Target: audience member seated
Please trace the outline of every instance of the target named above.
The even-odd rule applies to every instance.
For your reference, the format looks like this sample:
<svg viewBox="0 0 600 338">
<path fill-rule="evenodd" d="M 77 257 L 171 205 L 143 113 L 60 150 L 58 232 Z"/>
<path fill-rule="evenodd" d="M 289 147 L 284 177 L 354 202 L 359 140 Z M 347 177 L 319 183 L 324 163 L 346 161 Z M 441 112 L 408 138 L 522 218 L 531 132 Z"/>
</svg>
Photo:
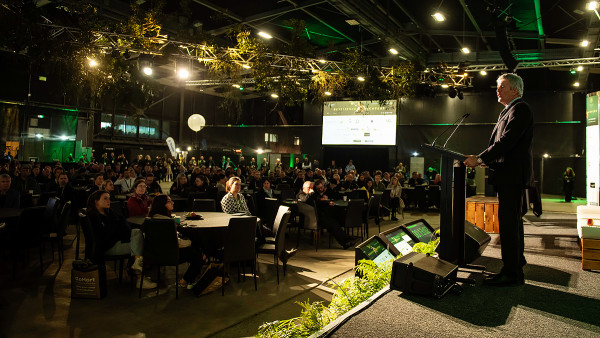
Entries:
<svg viewBox="0 0 600 338">
<path fill-rule="evenodd" d="M 151 195 L 163 194 L 162 189 L 160 185 L 155 179 L 155 178 L 154 174 L 150 173 L 146 175 L 145 181 L 147 188 L 147 193 Z"/>
<path fill-rule="evenodd" d="M 104 181 L 104 175 L 100 173 L 93 175 L 94 178 L 93 183 L 90 188 L 89 191 L 91 193 L 98 190 L 102 190 L 102 185 Z"/>
<path fill-rule="evenodd" d="M 190 193 L 195 193 L 206 192 L 208 188 L 209 184 L 208 179 L 203 175 L 199 175 L 194 179 L 193 184 L 190 190 Z"/>
<path fill-rule="evenodd" d="M 345 249 L 358 243 L 359 238 L 348 236 L 343 230 L 340 225 L 340 215 L 336 213 L 336 208 L 333 208 L 334 202 L 328 200 L 326 195 L 323 195 L 323 181 L 318 181 L 314 182 L 306 181 L 303 186 L 302 191 L 297 195 L 298 201 L 303 202 L 315 207 L 318 215 L 318 219 L 320 224 L 326 227 L 340 245 Z"/>
<path fill-rule="evenodd" d="M 180 262 L 189 262 L 190 264 L 188 268 L 179 283 L 181 287 L 193 286 L 196 278 L 200 273 L 206 259 L 206 257 L 202 252 L 201 248 L 192 245 L 191 240 L 182 238 L 181 234 L 177 233 L 178 235 L 179 252 Z M 154 219 L 172 219 L 173 203 L 169 196 L 161 194 L 155 197 L 150 210 L 148 216 Z M 176 227 L 175 221 L 173 219 L 173 226 Z"/>
<path fill-rule="evenodd" d="M 390 174 L 388 172 L 384 172 L 386 173 L 383 173 L 382 182 L 385 186 L 387 188 L 390 183 Z"/>
<path fill-rule="evenodd" d="M 121 192 L 124 193 L 129 193 L 132 189 L 133 185 L 135 181 L 135 174 L 133 170 L 126 170 L 120 176 L 114 183 L 115 185 L 119 185 L 121 188 Z"/>
<path fill-rule="evenodd" d="M 358 186 L 354 180 L 352 173 L 348 173 L 345 177 L 345 181 L 341 184 L 340 191 L 350 191 L 357 190 L 358 188 Z"/>
<path fill-rule="evenodd" d="M 381 174 L 376 174 L 374 180 L 373 189 L 376 191 L 382 192 L 386 190 L 386 185 L 382 182 L 381 178 Z"/>
<path fill-rule="evenodd" d="M 367 201 L 369 200 L 372 195 L 373 197 L 374 191 L 373 182 L 371 179 L 367 179 L 364 186 L 359 189 L 361 190 L 365 190 L 367 193 Z"/>
<path fill-rule="evenodd" d="M 129 217 L 138 216 L 144 216 L 144 217 L 148 215 L 149 209 L 151 202 L 146 193 L 146 185 L 144 181 L 140 179 L 135 182 L 133 188 L 133 193 L 131 197 L 127 201 L 127 205 L 128 213 Z"/>
<path fill-rule="evenodd" d="M 74 202 L 75 196 L 76 198 L 76 193 L 74 189 L 69 182 L 68 176 L 66 172 L 62 172 L 58 177 L 58 183 L 54 182 L 49 183 L 47 190 L 48 191 L 56 192 L 56 196 L 61 202 L 62 205 L 67 201 Z"/>
<path fill-rule="evenodd" d="M 421 178 L 418 177 L 420 176 L 416 173 L 418 172 L 413 172 L 411 177 L 408 181 L 408 185 L 413 187 L 419 185 L 423 185 L 424 183 L 423 179 Z"/>
<path fill-rule="evenodd" d="M 304 173 L 303 171 L 299 171 L 294 181 L 293 186 L 294 191 L 301 191 L 305 182 L 305 178 Z"/>
<path fill-rule="evenodd" d="M 0 174 L 0 208 L 20 208 L 20 193 L 16 190 L 11 188 L 11 178 L 9 174 Z"/>
<path fill-rule="evenodd" d="M 398 179 L 395 175 L 391 180 L 390 184 L 387 186 L 390 190 L 390 196 L 392 212 L 391 220 L 397 221 L 396 214 L 399 208 L 403 207 L 402 206 L 401 200 L 402 188 L 398 181 Z"/>
<path fill-rule="evenodd" d="M 40 188 L 37 182 L 31 175 L 31 165 L 26 164 L 21 167 L 19 176 L 14 179 L 12 183 L 12 189 L 17 190 L 21 196 L 27 194 L 31 192 L 34 194 L 40 194 Z"/>
<path fill-rule="evenodd" d="M 218 192 L 227 192 L 227 188 L 225 185 L 227 181 L 227 179 L 225 175 L 221 173 L 217 175 L 217 181 L 215 186 L 216 186 Z M 240 182 L 240 190 L 241 188 L 241 180 Z"/>
<path fill-rule="evenodd" d="M 102 183 L 100 190 L 107 191 L 105 192 L 109 193 L 111 201 L 114 200 L 115 191 L 115 187 L 113 181 L 107 178 Z"/>
<path fill-rule="evenodd" d="M 186 175 L 183 173 L 179 173 L 176 178 L 170 189 L 170 195 L 172 195 L 187 196 L 188 190 L 188 181 Z"/>
<path fill-rule="evenodd" d="M 241 188 L 241 180 L 237 177 L 231 177 L 227 182 L 226 189 L 227 193 L 221 201 L 221 204 L 223 212 L 230 214 L 242 213 L 249 216 L 251 215 L 244 196 L 240 194 Z"/>
<path fill-rule="evenodd" d="M 99 252 L 103 252 L 107 255 L 116 255 L 131 254 L 135 259 L 130 269 L 141 275 L 143 259 L 142 255 L 143 249 L 143 237 L 141 229 L 132 229 L 125 221 L 125 220 L 110 210 L 110 199 L 109 194 L 104 191 L 99 190 L 91 194 L 87 203 L 86 213 L 88 217 L 93 230 L 99 240 L 97 244 L 99 248 Z M 147 278 L 143 284 L 143 288 L 154 288 L 158 285 Z M 138 288 L 141 281 L 142 276 L 138 276 Z M 93 258 L 97 260 L 98 256 Z"/>
</svg>

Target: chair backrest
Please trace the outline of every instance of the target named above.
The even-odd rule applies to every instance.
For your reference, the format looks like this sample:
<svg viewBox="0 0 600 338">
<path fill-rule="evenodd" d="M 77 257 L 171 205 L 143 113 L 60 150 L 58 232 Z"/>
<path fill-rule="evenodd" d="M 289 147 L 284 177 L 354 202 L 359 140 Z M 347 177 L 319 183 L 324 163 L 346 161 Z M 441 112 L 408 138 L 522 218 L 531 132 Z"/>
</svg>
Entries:
<svg viewBox="0 0 600 338">
<path fill-rule="evenodd" d="M 64 233 L 65 230 L 68 225 L 69 219 L 70 219 L 71 207 L 72 202 L 71 201 L 67 201 L 63 206 L 58 222 L 58 226 L 56 230 L 60 234 Z"/>
<path fill-rule="evenodd" d="M 369 216 L 372 216 L 379 215 L 381 196 L 380 194 L 374 194 L 369 200 L 368 204 L 368 208 Z"/>
<path fill-rule="evenodd" d="M 229 221 L 224 246 L 224 262 L 229 262 L 246 261 L 255 259 L 255 239 L 257 223 L 257 217 L 253 216 L 246 216 L 242 217 L 232 217 Z"/>
<path fill-rule="evenodd" d="M 275 234 L 276 236 L 276 241 L 275 243 L 278 256 L 281 252 L 281 251 L 285 249 L 285 235 L 287 228 L 287 226 L 291 213 L 287 207 L 284 207 L 288 209 L 283 214 L 280 219 L 278 214 L 278 222 L 277 219 L 275 223 L 277 226 L 277 230 Z M 275 229 L 275 224 L 274 227 Z"/>
<path fill-rule="evenodd" d="M 193 199 L 192 211 L 209 212 L 215 212 L 216 210 L 216 203 L 214 199 Z"/>
<path fill-rule="evenodd" d="M 303 216 L 304 220 L 303 227 L 306 229 L 316 230 L 318 227 L 316 211 L 315 207 L 308 204 L 304 202 L 298 202 L 297 204 L 299 213 Z"/>
<path fill-rule="evenodd" d="M 387 190 L 387 189 L 383 191 L 381 197 L 381 204 L 384 206 L 389 207 L 390 205 L 390 190 Z"/>
<path fill-rule="evenodd" d="M 359 189 L 355 191 L 358 195 L 358 198 L 362 198 L 364 201 L 368 201 L 369 199 L 369 197 L 366 190 Z"/>
<path fill-rule="evenodd" d="M 122 201 L 111 201 L 110 207 L 111 211 L 120 216 L 124 218 L 126 218 L 126 207 L 124 208 Z"/>
<path fill-rule="evenodd" d="M 288 190 L 290 189 L 290 185 L 289 184 L 285 184 L 281 183 L 283 184 L 278 184 L 277 187 L 278 189 L 283 191 L 284 190 Z"/>
<path fill-rule="evenodd" d="M 281 189 L 281 199 L 282 201 L 289 200 L 294 200 L 296 199 L 296 195 L 292 189 L 288 188 L 286 189 Z"/>
<path fill-rule="evenodd" d="M 290 208 L 282 205 L 283 206 L 279 206 L 273 225 L 273 233 L 276 234 L 278 233 L 278 229 L 283 220 L 283 215 L 290 210 Z M 289 216 L 288 219 L 289 221 Z"/>
<path fill-rule="evenodd" d="M 179 251 L 176 224 L 172 219 L 158 219 L 146 218 L 141 227 L 144 233 L 144 246 L 143 251 L 144 263 L 153 264 L 161 266 L 176 265 L 179 263 Z"/>
<path fill-rule="evenodd" d="M 273 227 L 273 225 L 277 216 L 279 207 L 279 201 L 274 198 L 265 198 L 263 205 L 263 210 L 259 210 L 259 214 L 261 217 L 262 223 L 269 227 Z"/>
<path fill-rule="evenodd" d="M 355 199 L 362 198 L 359 194 L 358 190 L 355 190 L 351 191 L 347 191 L 346 195 L 348 199 Z"/>
<path fill-rule="evenodd" d="M 256 216 L 257 216 L 257 212 L 255 196 L 254 194 L 242 194 L 244 197 L 246 201 L 246 203 L 251 214 L 251 215 Z"/>
<path fill-rule="evenodd" d="M 90 221 L 88 216 L 84 213 L 80 212 L 79 215 L 79 219 L 81 230 L 82 230 L 85 242 L 85 250 L 84 257 L 88 259 L 97 264 L 101 263 L 103 260 L 103 254 L 100 250 L 99 245 L 99 240 L 100 236 L 93 228 Z"/>
<path fill-rule="evenodd" d="M 50 198 L 49 198 L 47 203 L 43 214 L 43 218 L 45 222 L 52 222 L 52 224 L 55 222 L 56 212 L 59 204 L 57 203 L 59 202 L 58 198 L 54 197 Z"/>
<path fill-rule="evenodd" d="M 348 207 L 346 208 L 346 212 L 344 226 L 349 228 L 356 227 L 360 227 L 362 224 L 362 219 L 363 215 L 362 212 L 364 208 L 364 201 L 361 199 L 356 199 L 348 201 Z"/>
</svg>

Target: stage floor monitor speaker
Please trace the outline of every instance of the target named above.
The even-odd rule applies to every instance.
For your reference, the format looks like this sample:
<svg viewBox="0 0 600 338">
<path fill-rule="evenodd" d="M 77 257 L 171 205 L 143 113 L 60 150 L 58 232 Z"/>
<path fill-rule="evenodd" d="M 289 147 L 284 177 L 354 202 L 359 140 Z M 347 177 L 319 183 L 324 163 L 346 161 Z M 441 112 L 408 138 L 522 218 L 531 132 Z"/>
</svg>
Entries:
<svg viewBox="0 0 600 338">
<path fill-rule="evenodd" d="M 443 260 L 419 253 L 415 252 L 411 252 L 393 262 L 392 273 L 390 284 L 390 288 L 394 290 L 422 295 L 432 296 L 440 298 L 456 285 L 456 281 L 458 266 Z"/>
<path fill-rule="evenodd" d="M 491 239 L 490 235 L 475 225 L 465 220 L 465 262 L 470 264 L 473 260 L 481 255 L 489 243 Z"/>
</svg>

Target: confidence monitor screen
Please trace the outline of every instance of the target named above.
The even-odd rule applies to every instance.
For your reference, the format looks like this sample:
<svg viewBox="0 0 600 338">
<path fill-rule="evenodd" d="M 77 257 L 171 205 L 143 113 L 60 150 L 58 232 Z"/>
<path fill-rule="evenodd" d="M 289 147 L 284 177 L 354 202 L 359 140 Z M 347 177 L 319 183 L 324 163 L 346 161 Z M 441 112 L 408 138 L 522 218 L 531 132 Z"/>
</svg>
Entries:
<svg viewBox="0 0 600 338">
<path fill-rule="evenodd" d="M 403 256 L 412 251 L 412 247 L 413 247 L 415 243 L 409 235 L 402 228 L 398 228 L 398 229 L 385 235 L 386 237 Z"/>
<path fill-rule="evenodd" d="M 422 220 L 418 220 L 420 221 L 415 221 L 405 225 L 406 229 L 416 238 L 421 242 L 428 243 L 435 238 L 433 229 L 427 224 Z"/>
<path fill-rule="evenodd" d="M 365 255 L 371 260 L 379 266 L 384 262 L 390 259 L 396 259 L 387 249 L 381 241 L 377 238 L 373 236 L 372 240 L 367 243 L 362 244 L 360 248 Z"/>
<path fill-rule="evenodd" d="M 323 119 L 322 145 L 396 145 L 396 101 L 390 100 L 381 105 L 379 101 L 329 101 L 324 103 Z"/>
</svg>

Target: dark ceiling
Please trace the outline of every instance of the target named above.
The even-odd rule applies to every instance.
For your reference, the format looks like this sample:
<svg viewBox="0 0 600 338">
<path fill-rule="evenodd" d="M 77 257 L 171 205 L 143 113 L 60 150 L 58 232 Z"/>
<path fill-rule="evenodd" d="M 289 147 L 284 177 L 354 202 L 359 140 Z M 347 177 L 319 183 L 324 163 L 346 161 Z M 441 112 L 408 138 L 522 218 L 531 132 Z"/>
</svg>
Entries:
<svg viewBox="0 0 600 338">
<path fill-rule="evenodd" d="M 267 42 L 277 50 L 284 51 L 291 38 L 292 23 L 296 20 L 303 20 L 306 26 L 302 34 L 314 49 L 313 57 L 335 60 L 336 52 L 357 47 L 375 57 L 381 66 L 387 66 L 400 59 L 413 61 L 424 67 L 434 68 L 441 63 L 471 67 L 470 71 L 483 70 L 497 70 L 512 62 L 518 63 L 517 69 L 539 67 L 559 71 L 568 71 L 580 64 L 585 67 L 576 75 L 583 88 L 587 85 L 588 73 L 595 73 L 600 60 L 596 60 L 600 25 L 600 16 L 593 11 L 586 10 L 586 0 L 410 0 L 264 0 L 226 1 L 187 0 L 183 1 L 167 1 L 163 11 L 164 17 L 163 32 L 176 41 L 182 30 L 189 35 L 204 36 L 208 34 L 223 46 L 234 46 L 229 33 L 234 26 L 244 25 L 255 34 L 264 30 L 275 37 Z M 99 13 L 111 20 L 124 20 L 130 13 L 129 0 L 95 0 Z M 432 16 L 434 12 L 444 13 L 446 20 L 438 23 Z M 151 8 L 152 1 L 138 0 L 137 4 L 144 8 Z M 38 2 L 38 7 L 58 2 L 46 0 Z M 589 41 L 588 47 L 581 47 L 580 43 L 584 39 Z M 467 46 L 471 51 L 467 55 L 460 50 Z M 389 48 L 397 49 L 398 55 L 391 54 Z M 503 59 L 501 51 L 506 53 Z"/>
</svg>

